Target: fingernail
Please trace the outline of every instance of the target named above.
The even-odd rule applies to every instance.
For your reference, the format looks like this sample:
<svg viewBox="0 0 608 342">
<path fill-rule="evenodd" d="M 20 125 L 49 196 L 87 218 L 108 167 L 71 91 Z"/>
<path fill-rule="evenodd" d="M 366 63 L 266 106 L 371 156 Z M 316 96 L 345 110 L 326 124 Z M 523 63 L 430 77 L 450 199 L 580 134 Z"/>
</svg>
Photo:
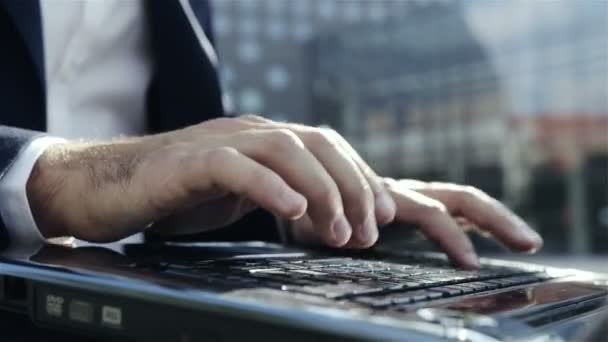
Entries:
<svg viewBox="0 0 608 342">
<path fill-rule="evenodd" d="M 389 223 L 394 217 L 396 210 L 396 205 L 392 197 L 386 192 L 381 192 L 376 199 L 376 216 L 379 224 L 384 224 Z"/>
<path fill-rule="evenodd" d="M 529 233 L 531 238 L 538 244 L 542 244 L 543 240 L 541 236 L 535 231 L 531 229 L 530 229 Z"/>
<path fill-rule="evenodd" d="M 523 253 L 528 254 L 534 254 L 538 252 L 539 248 L 535 247 L 533 247 L 529 249 L 523 252 Z"/>
<path fill-rule="evenodd" d="M 343 215 L 334 223 L 333 229 L 334 239 L 337 245 L 342 245 L 347 242 L 350 237 L 352 230 L 350 225 Z"/>
<path fill-rule="evenodd" d="M 528 227 L 527 233 L 530 240 L 532 240 L 534 244 L 535 245 L 525 252 L 531 254 L 537 253 L 540 248 L 541 248 L 543 244 L 543 240 L 541 236 L 534 230 L 533 229 Z"/>
<path fill-rule="evenodd" d="M 360 227 L 357 231 L 357 240 L 362 243 L 366 245 L 370 244 L 376 240 L 377 230 L 378 229 L 374 215 L 370 214 L 364 223 Z"/>
</svg>

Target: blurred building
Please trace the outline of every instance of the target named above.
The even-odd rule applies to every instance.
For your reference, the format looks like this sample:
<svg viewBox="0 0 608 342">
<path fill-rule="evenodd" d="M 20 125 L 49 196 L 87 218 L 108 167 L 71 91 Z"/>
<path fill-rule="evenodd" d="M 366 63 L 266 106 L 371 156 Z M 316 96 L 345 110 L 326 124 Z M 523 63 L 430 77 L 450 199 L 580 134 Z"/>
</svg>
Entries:
<svg viewBox="0 0 608 342">
<path fill-rule="evenodd" d="M 608 250 L 608 39 L 608 1 L 529 1 L 355 0 L 214 0 L 215 30 L 220 57 L 222 82 L 235 112 L 257 112 L 272 118 L 314 124 L 329 124 L 344 134 L 379 172 L 390 175 L 462 182 L 478 186 L 518 209 L 545 234 L 550 250 L 595 251 Z"/>
<path fill-rule="evenodd" d="M 580 114 L 571 116 L 557 115 L 546 115 L 535 117 L 517 117 L 512 123 L 513 131 L 528 132 L 519 136 L 517 152 L 519 156 L 514 158 L 526 176 L 525 196 L 524 201 L 529 217 L 544 231 L 545 235 L 555 237 L 548 240 L 547 249 L 553 252 L 567 250 L 580 252 L 591 251 L 599 252 L 608 250 L 608 116 Z"/>
<path fill-rule="evenodd" d="M 220 76 L 225 91 L 229 96 L 232 109 L 236 112 L 256 112 L 280 120 L 286 119 L 311 124 L 310 114 L 315 112 L 309 95 L 310 83 L 310 56 L 308 43 L 316 37 L 332 31 L 339 31 L 352 25 L 380 23 L 390 17 L 400 15 L 415 6 L 423 6 L 436 0 L 411 1 L 379 0 L 368 1 L 352 0 L 212 0 L 214 16 L 214 27 L 217 49 L 220 56 Z"/>
<path fill-rule="evenodd" d="M 463 180 L 469 168 L 475 165 L 477 173 L 482 168 L 493 171 L 499 170 L 495 166 L 500 157 L 507 116 L 501 85 L 487 52 L 472 34 L 465 20 L 462 5 L 456 1 L 413 8 L 405 14 L 385 21 L 379 25 L 362 25 L 320 37 L 313 44 L 311 59 L 314 61 L 312 91 L 318 123 L 331 117 L 333 126 L 348 136 L 366 155 L 381 172 L 399 175 L 415 175 L 424 178 Z"/>
</svg>

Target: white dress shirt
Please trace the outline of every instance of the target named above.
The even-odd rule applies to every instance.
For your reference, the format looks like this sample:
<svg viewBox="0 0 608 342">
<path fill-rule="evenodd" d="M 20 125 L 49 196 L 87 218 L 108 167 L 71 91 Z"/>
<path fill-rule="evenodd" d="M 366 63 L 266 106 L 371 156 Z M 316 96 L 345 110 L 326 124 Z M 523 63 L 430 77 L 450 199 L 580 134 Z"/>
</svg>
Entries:
<svg viewBox="0 0 608 342">
<path fill-rule="evenodd" d="M 51 135 L 67 138 L 110 138 L 120 134 L 131 135 L 143 133 L 145 129 L 145 95 L 151 76 L 151 60 L 148 47 L 147 30 L 142 0 L 42 0 L 41 4 L 45 57 L 47 96 L 47 131 Z"/>
<path fill-rule="evenodd" d="M 51 137 L 97 139 L 144 133 L 145 126 L 145 94 L 152 74 L 152 61 L 148 46 L 145 14 L 142 0 L 40 0 L 44 43 L 47 98 L 47 130 L 50 136 L 36 139 L 22 150 L 19 156 L 0 182 L 0 212 L 13 244 L 24 245 L 39 243 L 42 239 L 31 213 L 26 193 L 26 184 L 35 162 L 48 146 L 65 140 Z"/>
</svg>

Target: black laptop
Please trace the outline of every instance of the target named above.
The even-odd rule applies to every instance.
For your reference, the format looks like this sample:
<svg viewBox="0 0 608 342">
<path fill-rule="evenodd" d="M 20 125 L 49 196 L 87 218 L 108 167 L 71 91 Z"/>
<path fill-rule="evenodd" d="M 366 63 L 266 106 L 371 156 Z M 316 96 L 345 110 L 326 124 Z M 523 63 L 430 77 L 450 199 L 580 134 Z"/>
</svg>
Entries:
<svg viewBox="0 0 608 342">
<path fill-rule="evenodd" d="M 228 340 L 303 341 L 379 340 L 420 341 L 558 341 L 575 340 L 608 311 L 608 275 L 482 258 L 482 270 L 466 271 L 454 267 L 440 254 L 399 252 L 378 248 L 367 251 L 301 250 L 261 242 L 238 243 L 199 243 L 124 244 L 113 248 L 45 246 L 32 256 L 17 256 L 6 250 L 0 259 L 0 306 L 3 311 L 29 318 L 35 326 L 100 340 L 124 341 L 224 341 Z"/>
</svg>

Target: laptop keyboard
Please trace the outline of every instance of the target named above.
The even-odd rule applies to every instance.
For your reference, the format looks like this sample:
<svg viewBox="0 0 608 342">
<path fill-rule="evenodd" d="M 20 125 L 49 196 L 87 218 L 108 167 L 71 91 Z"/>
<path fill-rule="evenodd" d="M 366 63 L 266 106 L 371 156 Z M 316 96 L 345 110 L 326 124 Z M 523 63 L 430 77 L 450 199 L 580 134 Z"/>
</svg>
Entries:
<svg viewBox="0 0 608 342">
<path fill-rule="evenodd" d="M 487 264 L 477 271 L 458 270 L 442 259 L 412 258 L 411 262 L 397 263 L 380 260 L 365 260 L 346 257 L 302 259 L 239 259 L 207 260 L 182 264 L 163 262 L 151 264 L 139 264 L 136 268 L 152 268 L 169 276 L 194 281 L 198 284 L 220 289 L 269 288 L 290 292 L 317 296 L 338 301 L 346 301 L 378 310 L 390 309 L 405 310 L 415 304 L 544 281 L 551 279 L 540 267 L 518 268 Z"/>
</svg>

